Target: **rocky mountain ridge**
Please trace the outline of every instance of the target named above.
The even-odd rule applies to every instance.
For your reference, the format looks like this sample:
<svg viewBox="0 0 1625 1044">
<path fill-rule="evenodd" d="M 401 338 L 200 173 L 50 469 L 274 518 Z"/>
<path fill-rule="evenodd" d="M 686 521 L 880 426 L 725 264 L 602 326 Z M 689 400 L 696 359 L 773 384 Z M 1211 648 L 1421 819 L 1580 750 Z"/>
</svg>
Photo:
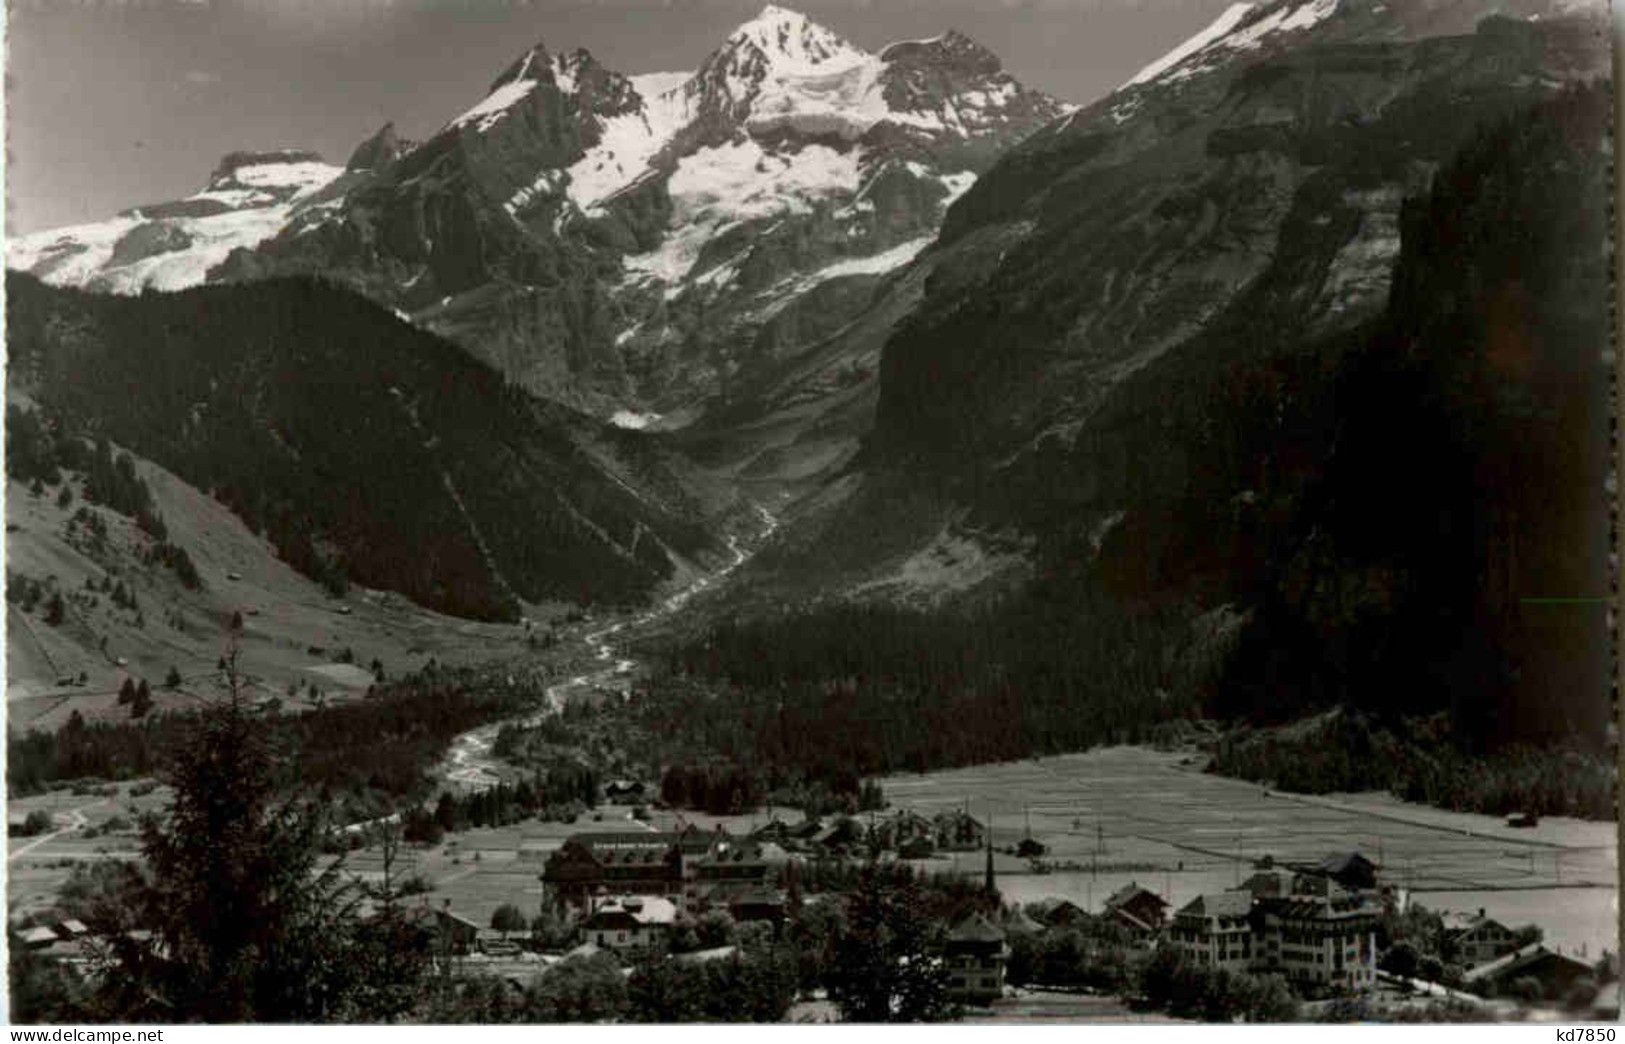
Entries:
<svg viewBox="0 0 1625 1044">
<path fill-rule="evenodd" d="M 626 75 L 603 67 L 589 52 L 530 47 L 493 81 L 487 96 L 420 143 L 403 142 L 389 125 L 358 147 L 342 173 L 334 168 L 225 250 L 197 257 L 181 215 L 172 207 L 108 230 L 96 226 L 26 237 L 14 244 L 10 262 L 53 283 L 114 290 L 302 273 L 335 277 L 463 346 L 536 394 L 577 405 L 630 426 L 683 423 L 729 397 L 730 388 L 812 342 L 837 318 L 855 318 L 877 277 L 906 263 L 929 242 L 949 205 L 999 153 L 1070 108 L 1015 81 L 992 53 L 958 32 L 866 52 L 798 13 L 771 5 L 728 37 L 693 73 Z M 837 280 L 856 284 L 850 293 L 816 295 L 820 321 L 804 332 L 790 320 L 818 286 Z M 163 278 L 129 264 L 136 248 L 171 260 Z M 92 246 L 112 236 L 133 240 L 122 253 Z"/>
</svg>

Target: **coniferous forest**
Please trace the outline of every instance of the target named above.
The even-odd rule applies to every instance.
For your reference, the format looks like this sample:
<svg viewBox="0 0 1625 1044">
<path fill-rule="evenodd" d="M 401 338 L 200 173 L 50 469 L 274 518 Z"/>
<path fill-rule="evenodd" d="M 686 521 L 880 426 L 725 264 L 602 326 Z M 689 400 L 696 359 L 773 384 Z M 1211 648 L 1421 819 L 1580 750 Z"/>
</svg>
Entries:
<svg viewBox="0 0 1625 1044">
<path fill-rule="evenodd" d="M 386 309 L 316 279 L 292 279 L 127 298 L 46 287 L 31 276 L 7 272 L 8 344 L 13 386 L 29 390 L 56 428 L 75 436 L 118 442 L 213 495 L 271 541 L 290 565 L 336 591 L 350 580 L 399 592 L 428 607 L 479 619 L 518 619 L 518 599 L 619 603 L 635 600 L 668 575 L 672 566 L 658 543 L 636 538 L 650 530 L 678 552 L 705 554 L 712 540 L 692 519 L 632 495 L 578 444 L 584 430 L 625 449 L 633 466 L 660 468 L 612 432 L 527 395 L 453 345 L 395 319 Z M 50 466 L 37 423 L 10 437 L 29 459 Z"/>
</svg>

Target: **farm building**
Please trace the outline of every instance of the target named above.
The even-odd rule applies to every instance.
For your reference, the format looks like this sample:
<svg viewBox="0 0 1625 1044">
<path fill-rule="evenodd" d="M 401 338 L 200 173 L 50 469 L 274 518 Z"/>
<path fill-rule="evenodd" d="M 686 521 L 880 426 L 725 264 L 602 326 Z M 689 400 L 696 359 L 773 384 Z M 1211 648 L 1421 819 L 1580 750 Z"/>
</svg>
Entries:
<svg viewBox="0 0 1625 1044">
<path fill-rule="evenodd" d="M 1530 1000 L 1561 1000 L 1577 983 L 1593 978 L 1595 969 L 1584 962 L 1550 950 L 1540 943 L 1534 943 L 1465 972 L 1464 983 L 1471 989 L 1490 989 L 1501 995 L 1518 995 L 1527 990 Z"/>
</svg>

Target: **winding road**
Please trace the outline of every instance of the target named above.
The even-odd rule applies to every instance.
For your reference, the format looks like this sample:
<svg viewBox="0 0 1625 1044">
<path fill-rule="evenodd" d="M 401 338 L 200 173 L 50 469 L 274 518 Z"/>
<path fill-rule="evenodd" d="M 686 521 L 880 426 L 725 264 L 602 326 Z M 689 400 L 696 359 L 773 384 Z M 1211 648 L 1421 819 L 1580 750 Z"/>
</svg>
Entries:
<svg viewBox="0 0 1625 1044">
<path fill-rule="evenodd" d="M 8 862 L 14 861 L 42 846 L 66 834 L 83 830 L 89 823 L 88 818 L 83 814 L 83 810 L 105 803 L 107 799 L 103 798 L 76 807 L 59 814 L 68 816 L 70 821 L 67 825 L 37 838 L 9 853 Z"/>
</svg>

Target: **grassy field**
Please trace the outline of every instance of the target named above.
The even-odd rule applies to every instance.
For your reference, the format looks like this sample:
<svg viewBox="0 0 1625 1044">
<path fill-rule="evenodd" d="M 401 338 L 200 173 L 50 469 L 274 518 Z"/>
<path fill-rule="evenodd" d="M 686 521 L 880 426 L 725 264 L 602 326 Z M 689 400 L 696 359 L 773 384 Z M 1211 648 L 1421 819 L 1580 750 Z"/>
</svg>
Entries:
<svg viewBox="0 0 1625 1044">
<path fill-rule="evenodd" d="M 1380 795 L 1332 795 L 1324 798 L 1287 795 L 1200 772 L 1201 758 L 1140 748 L 1108 748 L 1080 754 L 881 779 L 890 804 L 927 813 L 967 805 L 976 817 L 993 822 L 997 845 L 1012 845 L 1030 830 L 1063 869 L 1037 875 L 1006 860 L 999 865 L 1000 889 L 1010 901 L 1063 896 L 1096 908 L 1108 893 L 1132 879 L 1163 894 L 1178 907 L 1201 893 L 1234 886 L 1260 857 L 1313 861 L 1333 852 L 1357 849 L 1383 865 L 1389 878 L 1420 894 L 1431 907 L 1488 911 L 1518 923 L 1536 922 L 1550 943 L 1575 952 L 1617 948 L 1612 912 L 1617 894 L 1617 854 L 1614 824 L 1547 818 L 1535 829 L 1511 829 L 1498 819 L 1408 805 Z M 984 858 L 973 853 L 927 862 L 980 874 Z"/>
</svg>

